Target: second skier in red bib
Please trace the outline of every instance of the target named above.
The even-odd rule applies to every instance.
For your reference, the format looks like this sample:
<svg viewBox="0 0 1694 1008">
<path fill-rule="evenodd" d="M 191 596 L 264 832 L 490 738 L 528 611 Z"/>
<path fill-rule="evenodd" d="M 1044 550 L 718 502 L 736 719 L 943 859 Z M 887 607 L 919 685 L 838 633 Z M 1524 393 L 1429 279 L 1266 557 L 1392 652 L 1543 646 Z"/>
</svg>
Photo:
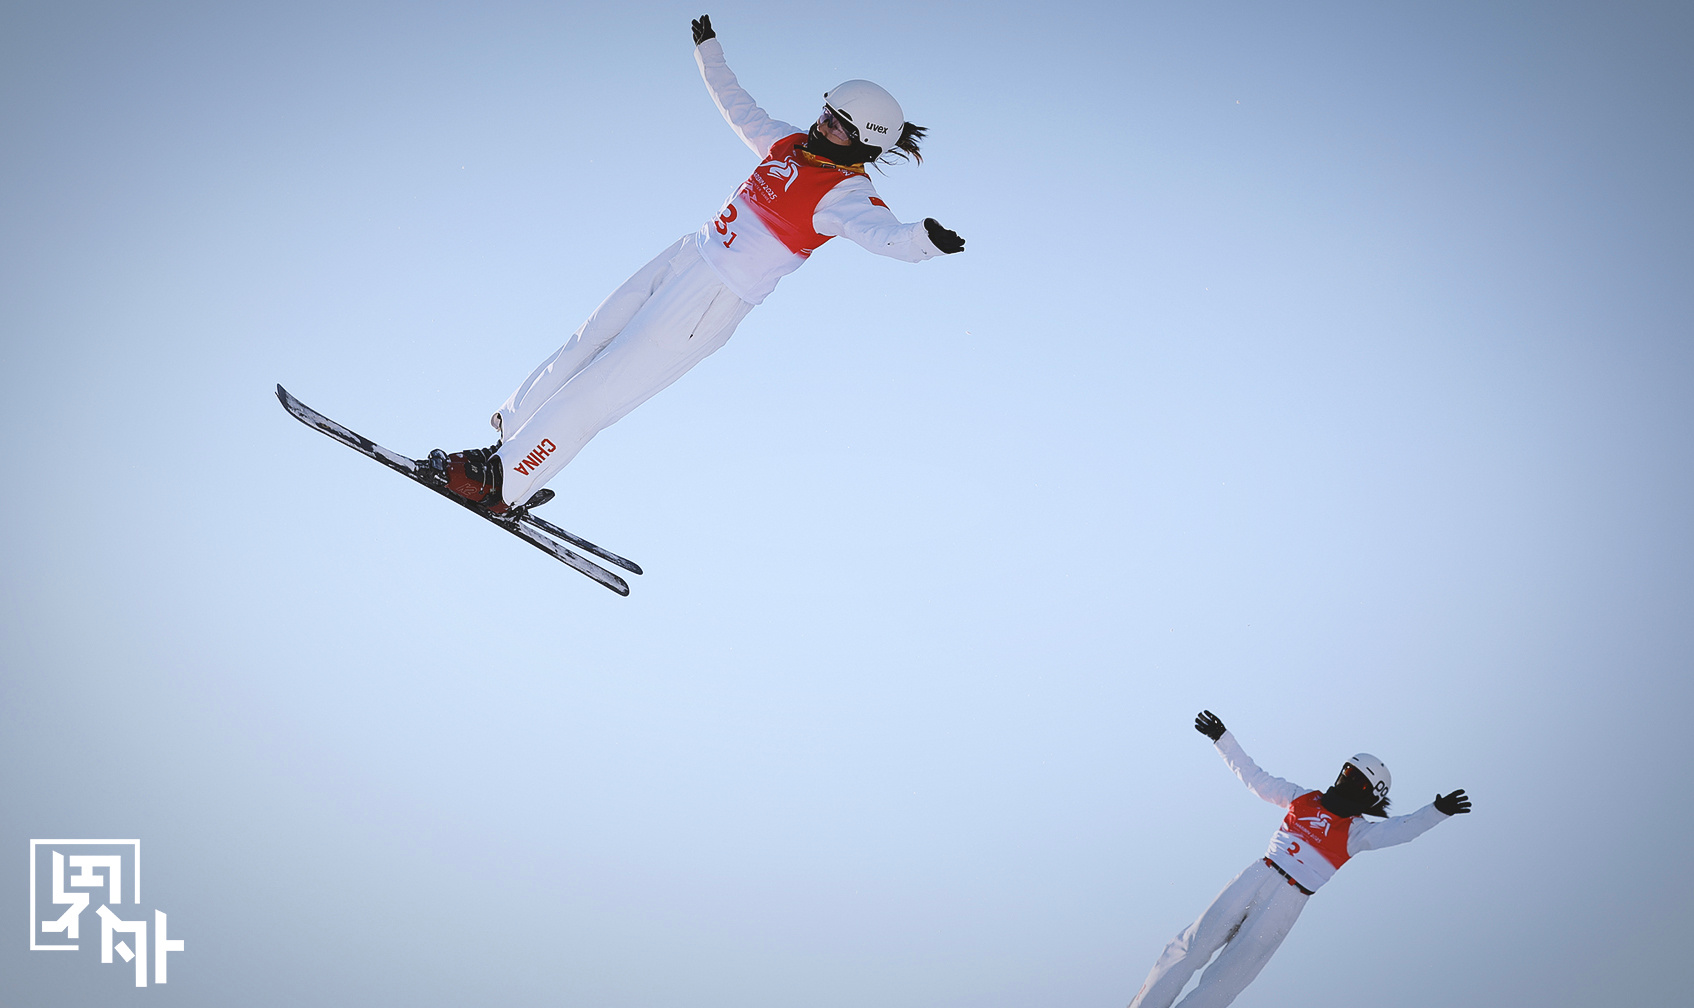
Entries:
<svg viewBox="0 0 1694 1008">
<path fill-rule="evenodd" d="M 1261 770 L 1215 715 L 1205 710 L 1196 717 L 1195 728 L 1210 739 L 1237 777 L 1257 796 L 1288 811 L 1265 856 L 1252 863 L 1225 888 L 1201 916 L 1166 947 L 1128 1008 L 1169 1008 L 1197 970 L 1206 967 L 1197 984 L 1176 1008 L 1225 1008 L 1253 980 L 1275 952 L 1311 897 L 1340 867 L 1360 852 L 1406 843 L 1453 816 L 1470 812 L 1471 802 L 1462 789 L 1436 797 L 1433 803 L 1407 816 L 1366 820 L 1365 816 L 1386 817 L 1391 779 L 1384 763 L 1363 752 L 1346 761 L 1334 784 L 1324 792 L 1302 787 Z"/>
</svg>

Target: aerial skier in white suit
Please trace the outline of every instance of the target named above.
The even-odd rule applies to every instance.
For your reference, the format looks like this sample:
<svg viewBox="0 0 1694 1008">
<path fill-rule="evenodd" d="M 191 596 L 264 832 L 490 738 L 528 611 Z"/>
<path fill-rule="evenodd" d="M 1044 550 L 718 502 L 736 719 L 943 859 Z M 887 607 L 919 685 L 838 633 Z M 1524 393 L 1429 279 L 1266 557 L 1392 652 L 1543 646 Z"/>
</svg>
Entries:
<svg viewBox="0 0 1694 1008">
<path fill-rule="evenodd" d="M 525 503 L 596 435 L 723 346 L 744 316 L 821 244 L 840 235 L 875 253 L 914 263 L 964 249 L 964 240 L 932 219 L 902 224 L 878 196 L 864 166 L 892 156 L 921 162 L 919 144 L 927 130 L 906 121 L 900 105 L 886 90 L 866 80 L 850 80 L 825 93 L 822 115 L 807 130 L 772 118 L 742 89 L 728 66 L 707 15 L 692 22 L 697 63 L 715 103 L 736 133 L 763 161 L 716 215 L 697 231 L 672 244 L 611 294 L 560 350 L 538 366 L 491 419 L 501 438 L 493 447 L 432 456 L 452 492 L 498 515 Z"/>
<path fill-rule="evenodd" d="M 1387 816 L 1390 775 L 1380 759 L 1362 753 L 1345 762 L 1334 784 L 1326 792 L 1304 788 L 1259 769 L 1215 715 L 1205 710 L 1195 719 L 1195 729 L 1209 737 L 1237 777 L 1257 796 L 1289 811 L 1264 858 L 1251 864 L 1226 887 L 1201 916 L 1166 947 L 1129 1008 L 1169 1008 L 1194 973 L 1222 950 L 1178 1008 L 1224 1008 L 1253 980 L 1278 947 L 1310 898 L 1351 857 L 1361 852 L 1408 842 L 1443 820 L 1472 810 L 1462 788 L 1409 815 L 1368 822 L 1363 816 Z"/>
</svg>

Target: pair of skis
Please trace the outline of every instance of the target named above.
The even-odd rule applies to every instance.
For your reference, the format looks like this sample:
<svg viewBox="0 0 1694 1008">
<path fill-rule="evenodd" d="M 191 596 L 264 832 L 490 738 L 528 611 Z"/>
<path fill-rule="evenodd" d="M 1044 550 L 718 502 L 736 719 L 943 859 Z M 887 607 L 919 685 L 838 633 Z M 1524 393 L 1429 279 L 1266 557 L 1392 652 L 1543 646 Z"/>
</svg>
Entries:
<svg viewBox="0 0 1694 1008">
<path fill-rule="evenodd" d="M 624 596 L 629 595 L 629 586 L 623 578 L 573 551 L 567 544 L 636 575 L 643 573 L 638 565 L 532 514 L 529 510 L 551 498 L 551 491 L 543 490 L 524 505 L 500 514 L 495 514 L 448 491 L 444 478 L 435 466 L 399 455 L 306 406 L 279 384 L 275 392 L 283 407 L 298 420 L 443 496 L 557 559 L 607 588 Z"/>
</svg>

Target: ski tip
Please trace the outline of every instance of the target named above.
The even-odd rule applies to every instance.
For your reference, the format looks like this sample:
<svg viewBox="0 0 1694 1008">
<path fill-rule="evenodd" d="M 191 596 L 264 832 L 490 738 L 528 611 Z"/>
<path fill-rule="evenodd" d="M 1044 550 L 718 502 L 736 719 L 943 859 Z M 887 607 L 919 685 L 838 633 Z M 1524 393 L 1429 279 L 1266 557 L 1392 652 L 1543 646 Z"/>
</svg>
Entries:
<svg viewBox="0 0 1694 1008">
<path fill-rule="evenodd" d="M 275 390 L 276 398 L 285 405 L 293 398 L 289 392 L 278 382 Z"/>
</svg>

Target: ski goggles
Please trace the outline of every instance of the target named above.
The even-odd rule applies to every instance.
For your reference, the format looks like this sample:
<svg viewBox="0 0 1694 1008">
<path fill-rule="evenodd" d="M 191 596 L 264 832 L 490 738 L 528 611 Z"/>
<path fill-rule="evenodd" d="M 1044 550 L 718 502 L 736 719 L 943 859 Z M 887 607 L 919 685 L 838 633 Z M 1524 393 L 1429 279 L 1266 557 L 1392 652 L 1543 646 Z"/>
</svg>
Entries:
<svg viewBox="0 0 1694 1008">
<path fill-rule="evenodd" d="M 834 128 L 846 133 L 852 142 L 859 142 L 860 137 L 858 128 L 849 120 L 835 111 L 826 104 L 821 115 L 817 121 L 819 125 L 825 128 Z"/>
<path fill-rule="evenodd" d="M 1350 762 L 1345 762 L 1337 780 L 1337 784 L 1346 787 L 1354 787 L 1365 793 L 1380 796 L 1385 795 L 1387 790 L 1385 786 L 1379 789 L 1366 774 Z"/>
</svg>

